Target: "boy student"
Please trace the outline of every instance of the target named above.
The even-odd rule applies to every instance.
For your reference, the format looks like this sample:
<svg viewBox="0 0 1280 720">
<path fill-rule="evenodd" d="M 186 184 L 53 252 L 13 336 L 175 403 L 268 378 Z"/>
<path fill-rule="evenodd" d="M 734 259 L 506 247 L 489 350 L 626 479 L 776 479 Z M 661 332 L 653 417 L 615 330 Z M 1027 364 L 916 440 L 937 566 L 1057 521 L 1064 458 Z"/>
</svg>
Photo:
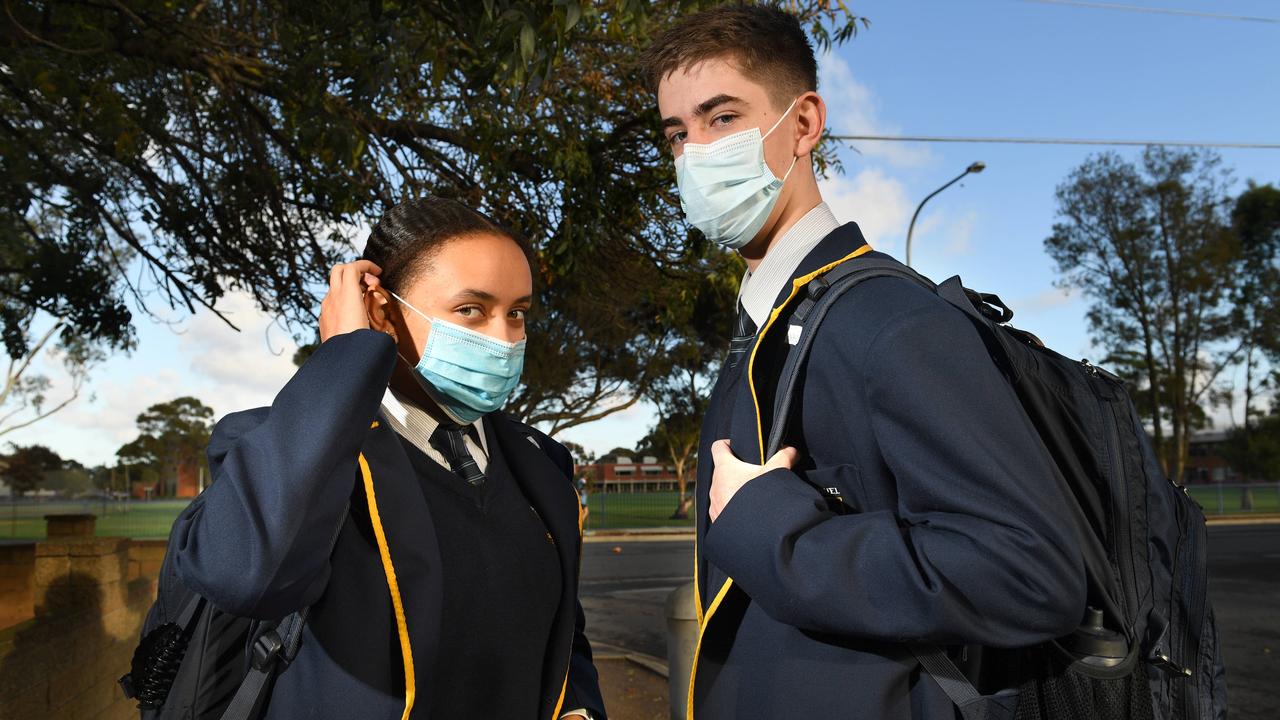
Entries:
<svg viewBox="0 0 1280 720">
<path fill-rule="evenodd" d="M 741 287 L 737 328 L 702 429 L 697 497 L 697 583 L 701 632 L 690 692 L 690 717 L 700 720 L 759 718 L 954 718 L 957 710 L 913 656 L 910 643 L 1021 647 L 1066 634 L 1082 620 L 1085 602 L 1083 563 L 1067 520 L 1056 512 L 1066 501 L 1052 479 L 1051 461 L 969 319 L 914 282 L 892 277 L 867 280 L 840 298 L 823 321 L 810 353 L 789 439 L 794 444 L 765 459 L 760 435 L 769 433 L 769 398 L 787 349 L 793 290 L 834 265 L 872 256 L 856 224 L 839 225 L 821 196 L 810 159 L 826 124 L 826 105 L 816 90 L 816 62 L 799 21 L 782 10 L 753 5 L 727 5 L 684 17 L 644 54 L 645 71 L 655 91 L 687 221 L 714 242 L 741 253 L 748 268 Z M 818 488 L 844 499 L 834 504 Z"/>
</svg>

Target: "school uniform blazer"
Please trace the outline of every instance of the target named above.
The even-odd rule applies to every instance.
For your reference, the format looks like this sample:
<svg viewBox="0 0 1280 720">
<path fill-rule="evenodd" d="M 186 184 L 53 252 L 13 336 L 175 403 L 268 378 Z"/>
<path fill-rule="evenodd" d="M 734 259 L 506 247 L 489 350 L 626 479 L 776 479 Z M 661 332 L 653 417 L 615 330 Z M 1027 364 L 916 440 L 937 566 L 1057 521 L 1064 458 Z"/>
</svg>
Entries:
<svg viewBox="0 0 1280 720">
<path fill-rule="evenodd" d="M 797 469 L 771 471 L 750 481 L 737 492 L 713 525 L 706 514 L 714 463 L 700 462 L 697 489 L 697 586 L 701 627 L 691 684 L 689 717 L 704 720 L 771 718 L 956 718 L 954 707 L 914 659 L 906 642 L 1022 647 L 1068 633 L 1083 619 L 1085 598 L 1083 564 L 1066 516 L 1057 512 L 1067 502 L 1052 480 L 1051 460 L 970 321 L 957 309 L 911 281 L 879 277 L 855 287 L 833 306 L 814 340 L 788 440 L 801 453 Z M 721 373 L 703 428 L 699 457 L 710 460 L 710 443 L 728 437 L 737 457 L 760 464 L 777 378 L 788 349 L 788 319 L 805 284 L 822 272 L 870 251 L 855 224 L 834 230 L 806 257 L 781 295 L 747 359 Z M 842 496 L 843 509 L 828 498 Z"/>
<path fill-rule="evenodd" d="M 311 611 L 297 659 L 278 677 L 267 711 L 267 718 L 426 719 L 431 702 L 436 656 L 442 605 L 441 562 L 431 515 L 402 444 L 391 428 L 375 419 L 397 356 L 393 341 L 383 333 L 362 329 L 326 340 L 276 397 L 272 406 L 228 415 L 215 428 L 207 450 L 213 482 L 182 515 L 173 534 L 176 569 L 181 581 L 224 611 L 253 618 L 277 619 L 309 605 Z M 559 554 L 561 576 L 547 579 L 560 585 L 561 596 L 543 666 L 540 719 L 553 720 L 564 710 L 585 707 L 601 718 L 605 716 L 577 594 L 581 526 L 569 452 L 547 436 L 495 413 L 484 420 L 525 496 L 545 522 Z M 500 682 L 502 678 L 476 677 L 475 683 Z"/>
</svg>

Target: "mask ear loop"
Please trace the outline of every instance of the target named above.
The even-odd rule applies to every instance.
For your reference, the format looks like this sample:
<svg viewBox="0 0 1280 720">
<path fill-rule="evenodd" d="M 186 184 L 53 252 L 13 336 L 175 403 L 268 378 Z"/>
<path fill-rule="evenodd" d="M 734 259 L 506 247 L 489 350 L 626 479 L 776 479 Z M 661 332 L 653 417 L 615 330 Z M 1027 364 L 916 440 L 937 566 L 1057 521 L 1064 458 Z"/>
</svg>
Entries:
<svg viewBox="0 0 1280 720">
<path fill-rule="evenodd" d="M 792 102 L 771 128 L 761 138 L 762 141 L 772 134 L 780 124 L 789 114 L 799 100 L 798 96 Z M 798 156 L 793 156 L 793 160 L 787 171 L 781 180 L 781 183 L 784 184 L 793 170 L 798 160 Z"/>
<path fill-rule="evenodd" d="M 793 101 L 770 129 L 762 136 L 762 140 L 767 138 L 780 124 L 789 114 L 799 99 L 797 96 Z"/>
<path fill-rule="evenodd" d="M 386 291 L 398 301 L 426 320 L 429 324 L 433 322 L 431 318 L 406 301 L 397 294 L 389 290 Z M 401 354 L 397 346 L 397 356 L 405 363 L 408 368 L 412 369 L 416 368 L 417 364 L 411 362 Z"/>
</svg>

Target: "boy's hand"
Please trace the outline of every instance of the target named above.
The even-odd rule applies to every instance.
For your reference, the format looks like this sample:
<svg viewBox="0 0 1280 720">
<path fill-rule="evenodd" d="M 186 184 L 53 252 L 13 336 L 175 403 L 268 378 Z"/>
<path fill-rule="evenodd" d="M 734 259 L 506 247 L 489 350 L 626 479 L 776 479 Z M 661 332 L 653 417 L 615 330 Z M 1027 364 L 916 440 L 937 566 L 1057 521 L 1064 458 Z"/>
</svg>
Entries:
<svg viewBox="0 0 1280 720">
<path fill-rule="evenodd" d="M 381 269 L 369 260 L 359 260 L 354 262 L 336 265 L 331 271 L 329 290 L 322 301 L 319 322 L 320 335 L 323 342 L 334 336 L 370 327 L 363 294 L 367 288 L 376 286 Z"/>
<path fill-rule="evenodd" d="M 750 464 L 738 459 L 731 450 L 729 439 L 716 441 L 711 448 L 714 466 L 712 482 L 709 492 L 709 518 L 714 522 L 736 493 L 740 489 L 749 481 L 774 469 L 790 469 L 796 461 L 798 454 L 794 447 L 785 447 L 780 450 L 763 465 Z"/>
</svg>

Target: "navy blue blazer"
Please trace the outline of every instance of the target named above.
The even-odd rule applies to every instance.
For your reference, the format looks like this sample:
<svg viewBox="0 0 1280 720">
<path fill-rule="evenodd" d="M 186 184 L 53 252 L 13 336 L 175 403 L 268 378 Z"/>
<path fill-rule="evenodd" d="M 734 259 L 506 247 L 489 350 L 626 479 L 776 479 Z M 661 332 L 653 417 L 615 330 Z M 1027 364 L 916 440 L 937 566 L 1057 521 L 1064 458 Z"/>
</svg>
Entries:
<svg viewBox="0 0 1280 720">
<path fill-rule="evenodd" d="M 1051 459 L 969 319 L 932 293 L 907 280 L 877 277 L 852 289 L 833 306 L 815 339 L 787 441 L 801 453 L 796 469 L 770 471 L 743 486 L 712 525 L 706 513 L 714 463 L 699 462 L 697 493 L 697 583 L 702 626 L 690 694 L 690 719 L 717 720 L 760 718 L 954 719 L 954 706 L 914 660 L 906 642 L 1014 647 L 1030 645 L 1068 633 L 1082 620 L 1085 602 L 1083 563 L 1068 519 L 1054 511 L 1067 502 L 1052 479 Z M 857 226 L 849 223 L 830 234 L 807 256 L 775 304 L 774 319 L 762 328 L 748 360 L 722 370 L 702 432 L 699 457 L 711 459 L 710 443 L 728 437 L 738 458 L 759 464 L 770 426 L 774 387 L 788 348 L 788 318 L 805 283 L 824 270 L 867 250 Z M 844 498 L 843 508 L 828 501 L 831 491 Z"/>
<path fill-rule="evenodd" d="M 266 718 L 426 718 L 429 713 L 442 603 L 439 550 L 431 515 L 402 444 L 391 428 L 375 419 L 397 356 L 393 341 L 385 334 L 363 329 L 326 340 L 276 397 L 271 407 L 230 414 L 216 425 L 207 451 L 213 482 L 176 521 L 170 548 L 180 580 L 224 611 L 252 618 L 277 619 L 306 606 L 312 607 L 298 657 L 276 680 Z M 581 526 L 569 452 L 545 435 L 493 413 L 484 421 L 526 497 L 547 525 L 560 555 L 561 598 L 542 671 L 541 720 L 553 720 L 564 710 L 585 707 L 603 719 L 604 709 L 577 596 Z M 341 529 L 331 555 L 330 543 L 341 522 Z M 477 684 L 496 680 L 478 676 Z"/>
</svg>

